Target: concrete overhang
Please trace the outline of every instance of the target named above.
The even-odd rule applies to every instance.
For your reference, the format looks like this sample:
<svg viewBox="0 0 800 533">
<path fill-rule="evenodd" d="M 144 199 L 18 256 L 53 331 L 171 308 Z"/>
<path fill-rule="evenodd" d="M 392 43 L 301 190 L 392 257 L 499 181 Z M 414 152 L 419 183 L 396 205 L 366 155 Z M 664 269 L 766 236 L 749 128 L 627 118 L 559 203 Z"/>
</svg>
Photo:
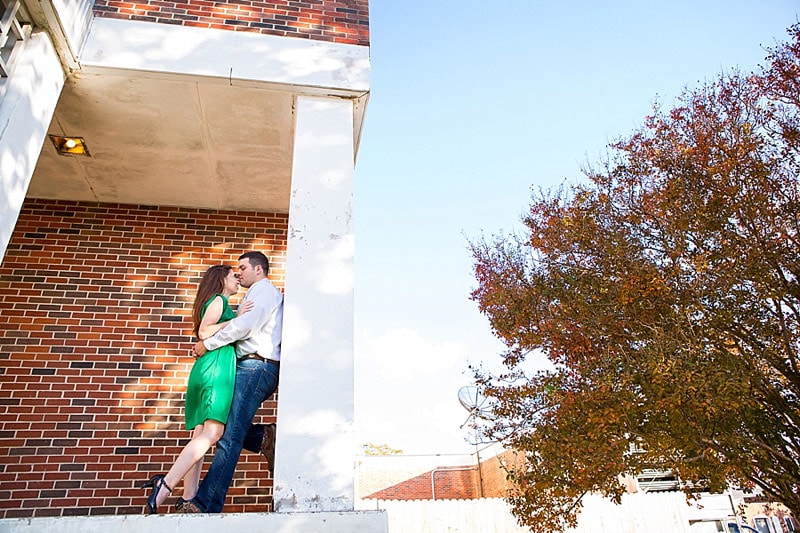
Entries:
<svg viewBox="0 0 800 533">
<path fill-rule="evenodd" d="M 253 34 L 107 19 L 94 19 L 79 60 L 80 68 L 69 72 L 47 134 L 84 138 L 90 155 L 59 155 L 53 143 L 46 139 L 27 192 L 28 197 L 92 202 L 161 205 L 218 209 L 288 212 L 294 148 L 295 100 L 300 96 L 319 96 L 351 99 L 354 106 L 354 141 L 357 148 L 368 96 L 369 48 Z"/>
</svg>

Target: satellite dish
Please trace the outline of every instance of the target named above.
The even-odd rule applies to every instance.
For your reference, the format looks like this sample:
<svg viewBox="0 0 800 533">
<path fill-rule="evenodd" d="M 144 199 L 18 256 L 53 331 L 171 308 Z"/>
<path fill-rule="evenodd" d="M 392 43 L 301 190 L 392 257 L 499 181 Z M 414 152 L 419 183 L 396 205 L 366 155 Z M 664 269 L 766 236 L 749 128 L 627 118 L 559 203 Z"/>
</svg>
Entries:
<svg viewBox="0 0 800 533">
<path fill-rule="evenodd" d="M 489 419 L 493 418 L 492 407 L 490 399 L 480 393 L 478 387 L 474 386 L 463 386 L 458 391 L 458 399 L 460 403 L 469 413 L 468 417 L 460 427 L 463 428 L 472 418 Z"/>
</svg>

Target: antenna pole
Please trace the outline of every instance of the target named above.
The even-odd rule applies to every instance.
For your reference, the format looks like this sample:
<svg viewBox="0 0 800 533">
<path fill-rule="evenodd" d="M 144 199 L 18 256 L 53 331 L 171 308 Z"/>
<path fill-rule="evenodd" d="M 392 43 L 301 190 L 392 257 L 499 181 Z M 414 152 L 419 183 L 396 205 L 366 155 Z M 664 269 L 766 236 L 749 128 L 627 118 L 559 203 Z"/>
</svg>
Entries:
<svg viewBox="0 0 800 533">
<path fill-rule="evenodd" d="M 484 485 L 482 475 L 482 471 L 480 458 L 479 441 L 477 433 L 477 428 L 475 429 L 476 435 L 476 453 L 477 467 L 479 482 L 479 497 L 482 498 L 484 497 Z"/>
</svg>

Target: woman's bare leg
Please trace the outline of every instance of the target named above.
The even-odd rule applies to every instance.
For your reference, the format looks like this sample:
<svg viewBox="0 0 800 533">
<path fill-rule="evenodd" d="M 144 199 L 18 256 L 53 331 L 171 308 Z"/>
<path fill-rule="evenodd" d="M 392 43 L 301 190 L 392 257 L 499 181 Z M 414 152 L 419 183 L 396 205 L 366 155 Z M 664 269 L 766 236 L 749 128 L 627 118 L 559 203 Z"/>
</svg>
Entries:
<svg viewBox="0 0 800 533">
<path fill-rule="evenodd" d="M 202 459 L 211 446 L 217 442 L 223 433 L 224 425 L 218 421 L 206 420 L 202 425 L 195 428 L 194 436 L 181 452 L 173 466 L 166 475 L 164 480 L 167 485 L 174 488 L 180 480 L 187 476 L 188 472 L 197 465 L 197 479 L 193 480 L 189 486 L 184 488 L 184 495 L 189 491 L 194 492 L 197 488 Z M 169 495 L 168 491 L 159 491 L 157 498 L 157 504 L 162 505 Z M 198 427 L 201 428 L 198 433 Z"/>
<path fill-rule="evenodd" d="M 183 479 L 183 499 L 188 500 L 192 499 L 196 493 L 198 487 L 202 468 L 203 458 L 201 458 L 190 467 Z M 195 427 L 192 439 L 198 438 L 202 433 L 204 425 L 202 424 Z"/>
</svg>

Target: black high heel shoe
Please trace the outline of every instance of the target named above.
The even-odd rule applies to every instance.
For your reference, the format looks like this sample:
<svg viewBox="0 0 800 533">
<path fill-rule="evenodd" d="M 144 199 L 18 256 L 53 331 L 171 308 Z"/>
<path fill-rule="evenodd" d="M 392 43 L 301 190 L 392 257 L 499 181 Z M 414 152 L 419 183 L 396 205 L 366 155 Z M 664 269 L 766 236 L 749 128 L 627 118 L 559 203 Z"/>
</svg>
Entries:
<svg viewBox="0 0 800 533">
<path fill-rule="evenodd" d="M 147 514 L 153 514 L 157 513 L 157 497 L 162 487 L 171 493 L 173 489 L 166 484 L 164 475 L 156 475 L 139 487 L 141 488 L 151 488 L 152 490 L 146 504 L 146 508 Z"/>
</svg>

